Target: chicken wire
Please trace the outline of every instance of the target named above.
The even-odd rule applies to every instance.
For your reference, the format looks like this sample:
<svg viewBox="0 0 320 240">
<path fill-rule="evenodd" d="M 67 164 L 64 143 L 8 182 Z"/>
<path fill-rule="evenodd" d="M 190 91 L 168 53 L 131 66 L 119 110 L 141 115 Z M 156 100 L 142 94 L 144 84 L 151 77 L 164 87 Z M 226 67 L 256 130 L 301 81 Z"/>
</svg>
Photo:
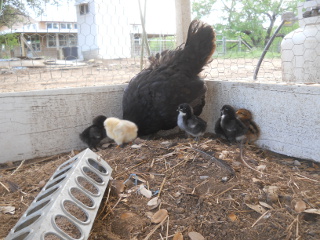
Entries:
<svg viewBox="0 0 320 240">
<path fill-rule="evenodd" d="M 1 92 L 24 91 L 46 89 L 74 87 L 97 86 L 126 83 L 144 67 L 148 65 L 148 51 L 143 45 L 143 30 L 140 20 L 140 12 L 137 10 L 129 14 L 130 9 L 124 1 L 113 0 L 109 1 L 95 0 L 84 1 L 77 0 L 64 6 L 55 6 L 56 13 L 63 12 L 74 13 L 77 17 L 72 20 L 64 20 L 63 16 L 60 21 L 54 21 L 44 17 L 39 17 L 41 21 L 25 19 L 25 24 L 18 27 L 13 31 L 9 29 L 2 31 L 1 39 L 2 43 L 0 57 L 1 75 L 0 73 Z M 263 49 L 256 49 L 241 38 L 229 39 L 217 33 L 217 48 L 212 60 L 204 70 L 203 75 L 206 79 L 225 80 L 238 80 L 253 81 L 253 75 Z M 260 67 L 257 81 L 266 82 L 282 82 L 281 41 L 288 32 L 288 28 L 282 27 L 271 45 Z M 166 49 L 176 49 L 175 33 L 151 28 L 147 30 L 147 37 L 151 56 Z M 163 21 L 156 16 L 150 15 L 146 12 L 146 21 Z M 313 51 L 311 59 L 305 61 L 319 61 L 319 52 Z M 167 8 L 174 8 L 174 0 L 173 3 Z M 315 37 L 306 35 L 306 39 Z M 135 3 L 136 10 L 139 4 Z M 303 58 L 301 64 L 305 64 Z M 161 3 L 157 2 L 160 8 Z M 296 24 L 296 28 L 300 27 Z"/>
</svg>

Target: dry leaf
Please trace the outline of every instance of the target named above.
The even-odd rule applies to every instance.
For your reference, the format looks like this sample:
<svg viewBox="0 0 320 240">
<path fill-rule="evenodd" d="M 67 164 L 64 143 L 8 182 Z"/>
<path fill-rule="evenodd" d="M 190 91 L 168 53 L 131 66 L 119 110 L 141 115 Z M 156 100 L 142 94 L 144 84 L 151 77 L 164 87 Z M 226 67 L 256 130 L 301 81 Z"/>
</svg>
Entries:
<svg viewBox="0 0 320 240">
<path fill-rule="evenodd" d="M 259 202 L 260 205 L 269 209 L 273 209 L 274 208 L 270 205 L 264 202 L 260 201 Z"/>
<path fill-rule="evenodd" d="M 0 212 L 6 214 L 11 214 L 11 215 L 15 214 L 15 207 L 11 206 L 1 206 L 0 208 Z"/>
<path fill-rule="evenodd" d="M 299 213 L 303 212 L 306 208 L 306 203 L 302 200 L 298 200 L 295 205 L 294 207 L 295 211 Z"/>
<path fill-rule="evenodd" d="M 144 185 L 140 185 L 139 192 L 144 196 L 148 198 L 151 198 L 152 196 L 152 192 L 144 187 Z"/>
<path fill-rule="evenodd" d="M 119 197 L 126 198 L 130 196 L 132 194 L 119 194 Z"/>
<path fill-rule="evenodd" d="M 266 193 L 267 197 L 267 201 L 274 202 L 276 202 L 278 199 L 278 195 L 277 193 L 279 188 L 276 186 L 267 186 L 263 188 L 263 191 Z"/>
<path fill-rule="evenodd" d="M 149 177 L 151 180 L 155 178 L 154 174 L 149 174 Z"/>
<path fill-rule="evenodd" d="M 189 232 L 188 235 L 189 236 L 191 240 L 205 240 L 205 239 L 200 233 L 196 232 Z"/>
<path fill-rule="evenodd" d="M 230 213 L 228 216 L 229 218 L 232 222 L 237 220 L 237 217 L 234 213 Z"/>
<path fill-rule="evenodd" d="M 228 156 L 229 152 L 229 151 L 224 150 L 219 154 L 218 158 L 223 160 Z"/>
<path fill-rule="evenodd" d="M 263 182 L 262 180 L 256 178 L 252 178 L 252 180 L 254 183 Z"/>
<path fill-rule="evenodd" d="M 277 193 L 277 192 L 279 188 L 276 186 L 265 186 L 263 189 L 263 190 L 265 193 L 269 193 L 273 194 Z"/>
<path fill-rule="evenodd" d="M 202 149 L 206 149 L 205 150 L 209 148 L 209 146 L 205 144 L 203 144 L 201 145 Z"/>
<path fill-rule="evenodd" d="M 145 213 L 146 217 L 149 217 L 147 218 L 152 219 L 152 216 L 155 214 L 152 212 L 147 212 Z"/>
<path fill-rule="evenodd" d="M 181 232 L 176 232 L 178 233 L 175 233 L 172 240 L 183 240 L 183 236 Z"/>
<path fill-rule="evenodd" d="M 125 188 L 125 184 L 121 181 L 117 180 L 112 180 L 111 184 L 116 190 L 118 194 L 123 192 Z"/>
<path fill-rule="evenodd" d="M 168 213 L 166 209 L 161 209 L 159 210 L 152 216 L 151 221 L 153 223 L 159 223 L 163 221 L 168 215 Z"/>
<path fill-rule="evenodd" d="M 266 169 L 266 165 L 260 165 L 255 168 L 259 171 L 264 171 Z"/>
<path fill-rule="evenodd" d="M 246 204 L 249 208 L 261 214 L 265 213 L 266 211 L 262 206 L 258 205 Z"/>
<path fill-rule="evenodd" d="M 179 192 L 177 192 L 172 195 L 177 198 L 181 196 L 181 193 Z"/>
<path fill-rule="evenodd" d="M 302 212 L 308 213 L 315 214 L 316 214 L 320 215 L 320 209 L 307 209 Z"/>
<path fill-rule="evenodd" d="M 160 197 L 157 197 L 153 198 L 149 201 L 148 201 L 147 205 L 149 209 L 150 210 L 154 209 L 159 206 L 160 202 L 161 204 L 161 199 L 158 198 Z"/>
</svg>

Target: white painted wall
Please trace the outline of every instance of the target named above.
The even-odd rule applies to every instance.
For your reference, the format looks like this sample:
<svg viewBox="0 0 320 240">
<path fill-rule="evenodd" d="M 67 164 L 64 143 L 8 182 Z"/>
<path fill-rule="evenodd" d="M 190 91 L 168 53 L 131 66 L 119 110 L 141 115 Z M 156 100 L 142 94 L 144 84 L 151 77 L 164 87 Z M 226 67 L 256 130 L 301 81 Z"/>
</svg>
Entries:
<svg viewBox="0 0 320 240">
<path fill-rule="evenodd" d="M 127 8 L 125 6 L 127 0 L 95 0 L 89 1 L 77 0 L 76 6 L 78 30 L 78 52 L 79 58 L 87 60 L 91 58 L 98 58 L 109 59 L 126 58 L 130 57 L 131 50 L 130 33 L 130 28 L 128 18 Z M 89 13 L 84 15 L 80 15 L 79 4 L 88 2 L 89 6 Z"/>
<path fill-rule="evenodd" d="M 77 88 L 0 94 L 0 121 L 1 125 L 0 132 L 0 163 L 56 154 L 86 147 L 80 140 L 78 135 L 91 123 L 92 118 L 100 114 L 122 117 L 122 96 L 125 85 L 112 86 Z M 243 107 L 253 111 L 254 119 L 261 128 L 261 137 L 257 144 L 270 150 L 287 155 L 300 158 L 310 159 L 320 162 L 320 85 L 295 85 L 233 82 L 221 81 L 208 81 L 207 101 L 202 117 L 208 121 L 208 131 L 213 132 L 215 122 L 219 116 L 221 107 L 225 104 L 229 104 L 237 108 Z"/>
</svg>

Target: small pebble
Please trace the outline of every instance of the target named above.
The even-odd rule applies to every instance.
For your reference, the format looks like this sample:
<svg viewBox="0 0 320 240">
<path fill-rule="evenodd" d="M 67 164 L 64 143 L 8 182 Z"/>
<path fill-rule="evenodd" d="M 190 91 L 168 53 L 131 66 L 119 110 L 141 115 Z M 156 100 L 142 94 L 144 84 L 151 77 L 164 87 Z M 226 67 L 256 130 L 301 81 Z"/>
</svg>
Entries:
<svg viewBox="0 0 320 240">
<path fill-rule="evenodd" d="M 300 166 L 302 164 L 297 160 L 296 160 L 293 162 L 294 166 Z"/>
<path fill-rule="evenodd" d="M 38 187 L 41 188 L 47 183 L 43 180 L 42 180 L 38 183 Z"/>
<path fill-rule="evenodd" d="M 209 176 L 200 176 L 200 179 L 203 180 L 209 178 Z"/>
<path fill-rule="evenodd" d="M 185 212 L 185 209 L 183 208 L 176 208 L 175 207 L 174 212 L 180 214 Z"/>
</svg>

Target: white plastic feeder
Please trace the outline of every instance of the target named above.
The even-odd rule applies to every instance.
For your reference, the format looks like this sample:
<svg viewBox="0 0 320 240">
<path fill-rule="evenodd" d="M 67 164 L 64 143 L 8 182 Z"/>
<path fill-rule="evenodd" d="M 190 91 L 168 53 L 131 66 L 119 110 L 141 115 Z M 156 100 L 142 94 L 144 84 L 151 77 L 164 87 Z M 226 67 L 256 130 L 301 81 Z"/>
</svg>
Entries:
<svg viewBox="0 0 320 240">
<path fill-rule="evenodd" d="M 282 73 L 283 81 L 287 82 L 306 83 L 320 83 L 320 70 L 319 72 L 320 63 L 320 0 L 315 0 L 313 1 L 307 1 L 298 4 L 298 16 L 300 28 L 297 29 L 285 36 L 281 44 Z"/>
<path fill-rule="evenodd" d="M 111 177 L 112 168 L 96 154 L 89 149 L 87 149 L 60 165 L 44 187 L 17 223 L 11 230 L 5 240 L 87 240 L 92 226 L 108 183 Z"/>
</svg>

